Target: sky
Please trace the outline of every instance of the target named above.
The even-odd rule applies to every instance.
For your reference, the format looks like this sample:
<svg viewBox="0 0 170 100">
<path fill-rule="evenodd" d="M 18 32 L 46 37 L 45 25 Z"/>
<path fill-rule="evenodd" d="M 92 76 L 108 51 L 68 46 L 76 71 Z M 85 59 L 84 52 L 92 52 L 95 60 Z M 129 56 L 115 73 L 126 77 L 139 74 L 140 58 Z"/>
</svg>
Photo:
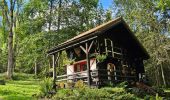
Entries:
<svg viewBox="0 0 170 100">
<path fill-rule="evenodd" d="M 99 0 L 99 4 L 100 2 L 102 4 L 104 9 L 106 9 L 110 7 L 112 5 L 113 1 L 114 0 Z"/>
</svg>

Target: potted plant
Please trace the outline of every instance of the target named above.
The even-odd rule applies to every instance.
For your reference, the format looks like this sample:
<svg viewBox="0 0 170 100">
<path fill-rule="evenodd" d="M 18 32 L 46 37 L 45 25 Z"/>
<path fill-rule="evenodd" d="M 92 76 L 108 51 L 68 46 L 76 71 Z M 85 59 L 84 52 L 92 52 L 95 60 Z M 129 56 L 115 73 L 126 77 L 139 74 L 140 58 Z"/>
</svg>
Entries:
<svg viewBox="0 0 170 100">
<path fill-rule="evenodd" d="M 108 56 L 104 55 L 97 55 L 96 58 L 98 62 L 103 62 L 106 58 Z"/>
<path fill-rule="evenodd" d="M 103 69 L 103 68 L 106 64 L 105 65 L 105 60 L 107 56 L 105 55 L 98 55 L 96 56 L 97 62 L 97 67 L 101 69 Z"/>
</svg>

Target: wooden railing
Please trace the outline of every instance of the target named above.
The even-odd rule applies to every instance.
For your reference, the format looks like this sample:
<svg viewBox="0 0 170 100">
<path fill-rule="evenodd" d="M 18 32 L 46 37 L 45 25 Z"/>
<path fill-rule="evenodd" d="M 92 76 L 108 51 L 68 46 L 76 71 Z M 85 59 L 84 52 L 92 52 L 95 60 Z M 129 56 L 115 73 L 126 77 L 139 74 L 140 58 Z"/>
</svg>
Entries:
<svg viewBox="0 0 170 100">
<path fill-rule="evenodd" d="M 135 80 L 136 78 L 136 76 L 128 75 L 124 76 L 124 74 L 123 76 L 120 70 L 113 71 L 112 74 L 108 75 L 110 74 L 108 74 L 109 70 L 103 69 L 97 69 L 95 70 L 91 70 L 91 78 L 92 82 L 108 81 L 120 81 Z M 63 75 L 57 76 L 57 80 L 55 81 L 59 82 L 63 81 L 67 81 L 72 80 L 70 81 L 76 82 L 78 80 L 84 80 L 82 81 L 87 82 L 87 71 L 83 71 L 81 72 L 77 72 L 72 74 L 66 75 L 67 74 Z"/>
<path fill-rule="evenodd" d="M 57 81 L 56 79 L 57 82 L 64 81 L 73 80 L 71 81 L 83 80 L 87 79 L 87 71 L 83 71 L 81 72 L 77 72 L 72 74 L 66 75 L 67 74 L 63 75 L 57 76 Z"/>
</svg>

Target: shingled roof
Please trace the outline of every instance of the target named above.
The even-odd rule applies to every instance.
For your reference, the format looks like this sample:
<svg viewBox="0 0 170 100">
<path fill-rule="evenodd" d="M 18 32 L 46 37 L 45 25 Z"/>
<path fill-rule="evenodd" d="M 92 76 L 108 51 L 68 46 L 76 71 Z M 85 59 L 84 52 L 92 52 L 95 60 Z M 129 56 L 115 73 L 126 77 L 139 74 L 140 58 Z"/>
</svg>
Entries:
<svg viewBox="0 0 170 100">
<path fill-rule="evenodd" d="M 132 33 L 133 32 L 131 32 L 129 27 L 123 19 L 122 17 L 119 17 L 115 19 L 105 23 L 89 30 L 85 32 L 81 33 L 78 35 L 64 42 L 49 50 L 47 53 L 51 55 L 52 54 L 56 52 L 60 51 L 67 47 L 69 48 L 71 44 L 72 45 L 78 43 L 84 40 L 97 37 L 100 33 L 103 33 L 103 31 L 108 30 L 108 29 L 113 27 L 114 26 L 118 25 L 118 24 L 122 23 L 126 28 L 127 29 Z M 137 39 L 135 39 L 141 47 L 146 54 L 147 55 L 148 55 L 146 51 L 143 47 L 139 42 Z"/>
</svg>

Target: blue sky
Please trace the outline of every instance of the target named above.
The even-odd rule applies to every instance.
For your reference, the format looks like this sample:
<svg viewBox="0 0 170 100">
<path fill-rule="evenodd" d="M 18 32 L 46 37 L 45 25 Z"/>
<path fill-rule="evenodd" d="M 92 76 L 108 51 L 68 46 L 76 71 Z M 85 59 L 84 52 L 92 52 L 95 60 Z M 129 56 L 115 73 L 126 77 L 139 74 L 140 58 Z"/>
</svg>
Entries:
<svg viewBox="0 0 170 100">
<path fill-rule="evenodd" d="M 100 2 L 102 4 L 104 9 L 106 9 L 110 7 L 112 5 L 113 1 L 114 0 L 99 0 L 99 4 Z M 9 2 L 8 3 L 10 6 Z M 8 1 L 9 0 L 7 0 L 7 1 Z"/>
<path fill-rule="evenodd" d="M 113 1 L 114 0 L 99 0 L 99 4 L 100 2 L 102 4 L 104 9 L 106 9 L 110 7 L 112 5 Z"/>
</svg>

